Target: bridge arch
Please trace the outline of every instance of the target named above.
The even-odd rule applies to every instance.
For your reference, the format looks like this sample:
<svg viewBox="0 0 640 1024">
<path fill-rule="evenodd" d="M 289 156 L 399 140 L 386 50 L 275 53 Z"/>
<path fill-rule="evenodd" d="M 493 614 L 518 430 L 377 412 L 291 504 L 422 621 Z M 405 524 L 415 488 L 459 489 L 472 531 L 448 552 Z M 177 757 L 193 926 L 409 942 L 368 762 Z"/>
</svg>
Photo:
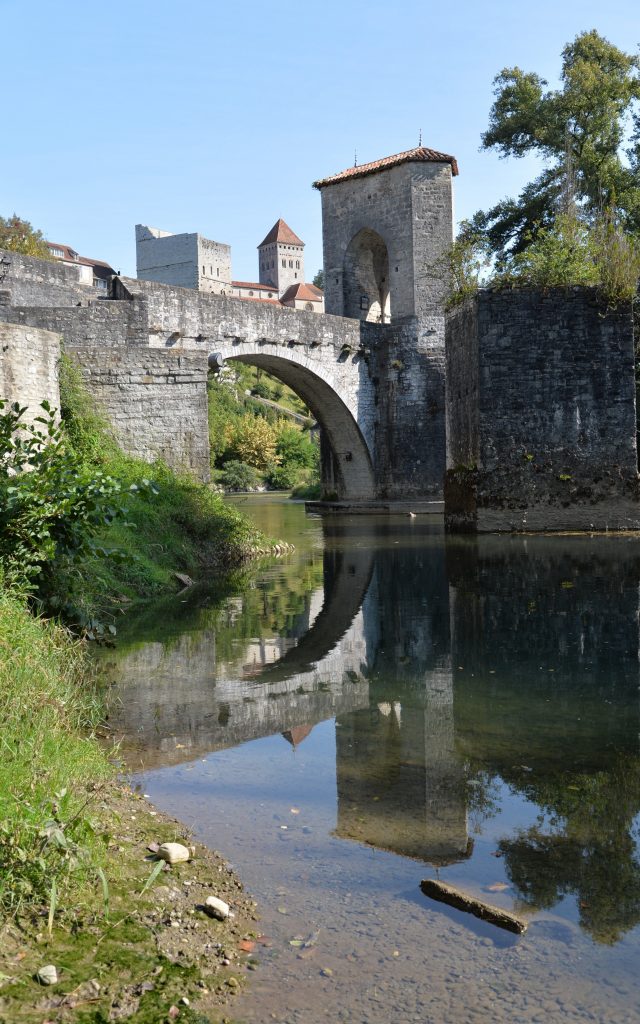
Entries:
<svg viewBox="0 0 640 1024">
<path fill-rule="evenodd" d="M 280 380 L 298 394 L 306 404 L 321 427 L 325 441 L 322 452 L 322 479 L 324 492 L 341 500 L 372 500 L 375 496 L 375 479 L 371 455 L 366 441 L 356 419 L 347 395 L 342 397 L 335 386 L 300 359 L 264 351 L 236 351 L 221 353 L 225 361 L 236 361 L 259 367 Z"/>
<path fill-rule="evenodd" d="M 387 246 L 381 235 L 372 229 L 366 227 L 359 230 L 351 239 L 347 246 L 344 259 L 343 287 L 344 291 L 344 316 L 376 323 L 389 323 L 391 318 L 389 259 Z"/>
</svg>

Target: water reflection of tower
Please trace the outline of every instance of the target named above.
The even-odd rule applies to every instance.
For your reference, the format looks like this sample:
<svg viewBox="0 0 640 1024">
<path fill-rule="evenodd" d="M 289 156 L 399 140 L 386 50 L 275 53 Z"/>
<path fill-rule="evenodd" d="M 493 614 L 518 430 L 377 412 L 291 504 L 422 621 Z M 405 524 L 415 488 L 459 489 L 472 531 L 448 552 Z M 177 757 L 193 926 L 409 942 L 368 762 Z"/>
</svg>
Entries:
<svg viewBox="0 0 640 1024">
<path fill-rule="evenodd" d="M 430 546 L 428 533 L 421 536 L 417 546 L 415 532 L 408 531 L 404 543 L 377 550 L 373 579 L 364 606 L 367 638 L 371 641 L 369 667 L 370 707 L 338 718 L 336 734 L 338 802 L 338 835 L 435 864 L 449 863 L 468 857 L 472 846 L 468 838 L 464 772 L 455 750 L 452 677 L 449 650 L 448 592 L 442 548 L 436 536 Z"/>
</svg>

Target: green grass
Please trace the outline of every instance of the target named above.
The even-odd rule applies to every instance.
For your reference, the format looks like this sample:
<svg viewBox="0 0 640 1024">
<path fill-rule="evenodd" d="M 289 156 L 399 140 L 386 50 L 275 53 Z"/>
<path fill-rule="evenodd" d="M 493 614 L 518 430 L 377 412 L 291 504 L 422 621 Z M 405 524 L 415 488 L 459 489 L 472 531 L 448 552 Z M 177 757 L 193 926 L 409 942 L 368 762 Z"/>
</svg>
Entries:
<svg viewBox="0 0 640 1024">
<path fill-rule="evenodd" d="M 54 891 L 55 903 L 66 905 L 72 893 L 80 891 L 102 862 L 103 844 L 93 831 L 86 807 L 89 785 L 98 786 L 114 774 L 108 759 L 90 733 L 100 716 L 100 702 L 87 679 L 87 665 L 83 645 L 73 640 L 65 629 L 31 615 L 20 601 L 0 590 L 0 833 L 0 915 L 18 914 L 26 908 L 36 912 L 48 908 Z"/>
</svg>

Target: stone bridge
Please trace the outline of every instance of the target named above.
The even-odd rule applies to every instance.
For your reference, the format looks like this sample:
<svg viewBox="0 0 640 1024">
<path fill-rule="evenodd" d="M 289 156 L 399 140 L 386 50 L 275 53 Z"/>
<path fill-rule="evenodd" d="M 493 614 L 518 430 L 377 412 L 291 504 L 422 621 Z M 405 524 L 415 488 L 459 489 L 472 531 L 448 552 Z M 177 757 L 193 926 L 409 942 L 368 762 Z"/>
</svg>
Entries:
<svg viewBox="0 0 640 1024">
<path fill-rule="evenodd" d="M 206 481 L 210 472 L 207 402 L 208 367 L 235 360 L 259 366 L 288 384 L 306 402 L 321 426 L 323 497 L 361 504 L 366 509 L 412 510 L 445 495 L 447 528 L 456 531 L 640 529 L 640 504 L 633 311 L 629 303 L 610 310 L 592 289 L 485 290 L 445 315 L 446 281 L 443 258 L 452 240 L 452 177 L 458 171 L 454 158 L 422 147 L 315 182 L 322 195 L 326 316 L 116 276 L 107 299 L 97 300 L 79 285 L 75 268 L 7 253 L 2 258 L 0 383 L 6 397 L 31 404 L 38 393 L 56 405 L 56 334 L 82 369 L 87 387 L 110 420 L 123 449 L 147 460 L 161 459 Z"/>
</svg>

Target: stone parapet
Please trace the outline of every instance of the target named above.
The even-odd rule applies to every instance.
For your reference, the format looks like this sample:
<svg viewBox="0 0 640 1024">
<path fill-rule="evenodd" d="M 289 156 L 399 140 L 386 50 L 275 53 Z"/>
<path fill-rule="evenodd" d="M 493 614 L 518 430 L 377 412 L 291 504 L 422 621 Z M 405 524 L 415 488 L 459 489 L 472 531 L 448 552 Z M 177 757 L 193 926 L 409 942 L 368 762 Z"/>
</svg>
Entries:
<svg viewBox="0 0 640 1024">
<path fill-rule="evenodd" d="M 55 409 L 59 409 L 60 399 L 58 376 L 58 368 L 60 356 L 60 340 L 57 334 L 47 330 L 0 322 L 0 399 L 11 402 L 17 402 L 28 409 L 24 421 L 32 422 L 36 416 L 41 415 L 40 404 L 45 400 Z"/>
</svg>

